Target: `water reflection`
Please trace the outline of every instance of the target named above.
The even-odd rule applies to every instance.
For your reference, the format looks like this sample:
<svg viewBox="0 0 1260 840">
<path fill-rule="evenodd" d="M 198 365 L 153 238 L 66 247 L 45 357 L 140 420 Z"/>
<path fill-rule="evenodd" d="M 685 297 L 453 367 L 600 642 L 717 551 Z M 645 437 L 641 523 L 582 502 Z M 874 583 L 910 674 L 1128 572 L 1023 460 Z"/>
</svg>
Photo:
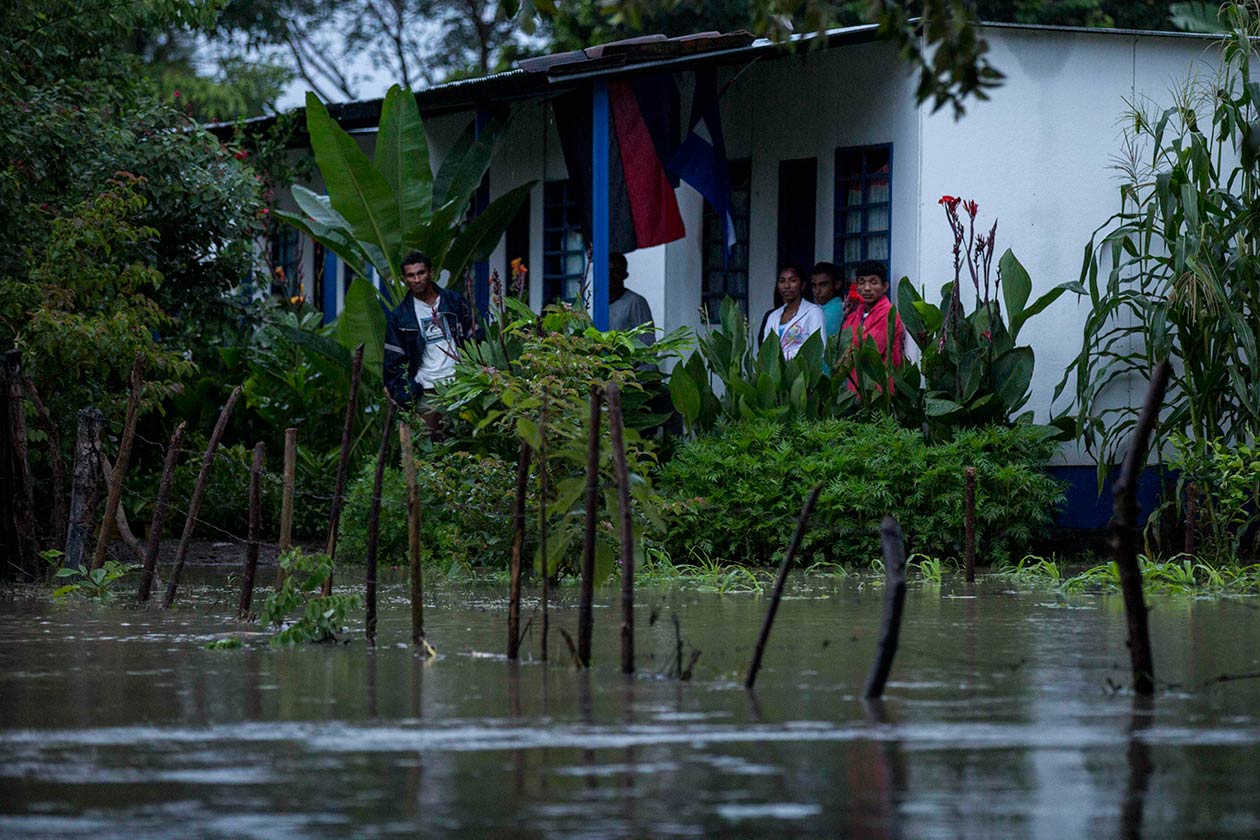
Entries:
<svg viewBox="0 0 1260 840">
<path fill-rule="evenodd" d="M 683 619 L 688 644 L 706 650 L 702 672 L 686 685 L 648 668 L 630 681 L 619 675 L 615 623 L 615 592 L 598 605 L 593 670 L 575 672 L 564 662 L 503 661 L 501 592 L 434 589 L 425 627 L 444 655 L 426 662 L 410 643 L 405 593 L 392 598 L 384 585 L 377 648 L 370 653 L 353 627 L 350 644 L 279 649 L 247 635 L 243 651 L 204 651 L 229 625 L 212 591 L 186 609 L 164 612 L 85 604 L 0 601 L 0 836 L 166 837 L 177 823 L 191 833 L 239 836 L 435 833 L 608 836 L 810 834 L 888 837 L 1085 836 L 1106 825 L 1125 837 L 1228 833 L 1260 836 L 1256 789 L 1260 788 L 1260 681 L 1239 681 L 1161 695 L 1158 706 L 1108 694 L 1103 687 L 1125 657 L 1123 612 L 1116 598 L 1009 592 L 997 585 L 910 590 L 901 649 L 883 705 L 854 702 L 868 666 L 881 601 L 861 580 L 804 582 L 787 593 L 755 694 L 739 687 L 764 603 L 753 597 L 671 592 L 644 596 L 644 604 L 665 603 Z M 1184 686 L 1256 668 L 1255 653 L 1237 640 L 1260 638 L 1260 611 L 1223 604 L 1155 601 L 1151 629 L 1162 675 Z M 655 642 L 645 613 L 643 651 L 664 650 L 657 664 L 677 660 L 677 635 L 666 621 Z M 576 611 L 563 588 L 553 603 L 556 626 L 571 624 Z"/>
<path fill-rule="evenodd" d="M 1151 696 L 1134 695 L 1131 709 L 1126 750 L 1128 769 L 1128 779 L 1121 809 L 1121 836 L 1129 840 L 1137 840 L 1143 836 L 1143 817 L 1150 778 L 1154 770 L 1154 763 L 1143 733 L 1150 729 L 1154 714 L 1154 700 Z"/>
</svg>

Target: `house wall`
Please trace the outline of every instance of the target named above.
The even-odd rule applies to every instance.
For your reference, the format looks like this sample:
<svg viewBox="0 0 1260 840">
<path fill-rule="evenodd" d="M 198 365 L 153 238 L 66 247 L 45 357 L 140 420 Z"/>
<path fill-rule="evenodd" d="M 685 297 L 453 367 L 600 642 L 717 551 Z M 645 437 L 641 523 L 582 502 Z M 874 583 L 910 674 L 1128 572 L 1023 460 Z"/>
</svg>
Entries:
<svg viewBox="0 0 1260 840">
<path fill-rule="evenodd" d="M 922 115 L 921 188 L 918 195 L 921 238 L 920 269 L 912 278 L 931 301 L 939 300 L 939 286 L 953 278 L 950 258 L 952 239 L 936 200 L 944 193 L 977 199 L 985 228 L 998 219 L 998 254 L 1011 247 L 1032 278 L 1034 299 L 1060 283 L 1079 280 L 1084 245 L 1095 229 L 1120 208 L 1117 157 L 1120 153 L 1125 103 L 1146 97 L 1168 104 L 1170 90 L 1191 73 L 1212 77 L 1216 67 L 1214 52 L 1200 39 L 992 28 L 986 31 L 992 61 L 1007 77 L 988 102 L 969 103 L 966 118 L 956 122 L 948 111 Z M 1072 382 L 1058 402 L 1052 402 L 1054 389 L 1081 348 L 1082 324 L 1088 314 L 1088 301 L 1068 293 L 1029 323 L 1019 337 L 1033 347 L 1037 358 L 1030 404 L 1039 422 L 1070 406 Z M 1116 389 L 1111 398 L 1135 404 L 1141 401 L 1146 383 L 1134 381 Z M 1063 450 L 1064 464 L 1093 463 L 1074 449 Z M 975 297 L 967 280 L 964 293 Z"/>
</svg>

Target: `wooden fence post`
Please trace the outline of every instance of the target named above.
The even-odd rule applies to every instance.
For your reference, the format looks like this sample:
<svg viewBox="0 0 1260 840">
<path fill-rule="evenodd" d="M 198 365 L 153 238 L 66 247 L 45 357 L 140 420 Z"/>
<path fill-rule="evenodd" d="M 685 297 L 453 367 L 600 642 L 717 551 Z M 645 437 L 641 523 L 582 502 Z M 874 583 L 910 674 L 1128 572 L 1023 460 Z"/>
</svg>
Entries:
<svg viewBox="0 0 1260 840">
<path fill-rule="evenodd" d="M 161 536 L 169 509 L 170 489 L 180 452 L 179 448 L 186 429 L 186 422 L 181 421 L 173 433 L 168 446 L 145 547 L 141 577 L 137 597 L 139 602 L 143 603 L 148 601 L 150 597 L 160 545 Z"/>
<path fill-rule="evenodd" d="M 12 463 L 14 530 L 17 538 L 18 564 L 24 572 L 36 578 L 42 571 L 39 566 L 35 524 L 33 483 L 29 468 L 28 442 L 22 386 L 21 350 L 11 349 L 5 353 L 4 362 L 8 409 L 9 447 Z"/>
<path fill-rule="evenodd" d="M 906 556 L 903 536 L 899 524 L 890 516 L 886 516 L 881 525 L 881 537 L 886 577 L 885 601 L 877 657 L 868 676 L 863 695 L 868 699 L 881 697 L 891 669 L 897 648 L 906 591 Z"/>
<path fill-rule="evenodd" d="M 384 473 L 389 453 L 389 445 L 393 434 L 394 402 L 385 394 L 385 411 L 382 423 L 382 435 L 374 475 L 372 494 L 370 502 L 366 554 L 365 600 L 365 629 L 367 642 L 370 646 L 375 644 L 377 617 L 377 555 L 379 536 L 379 521 Z"/>
<path fill-rule="evenodd" d="M 84 563 L 87 546 L 91 538 L 93 528 L 95 508 L 98 497 L 98 470 L 99 458 L 97 447 L 104 415 L 92 406 L 79 411 L 73 471 L 73 483 L 63 564 L 65 568 L 78 569 Z"/>
<path fill-rule="evenodd" d="M 1138 514 L 1137 483 L 1146 459 L 1150 436 L 1157 422 L 1170 374 L 1170 363 L 1166 360 L 1156 366 L 1124 460 L 1120 475 L 1113 488 L 1114 506 L 1112 525 L 1112 545 L 1120 579 L 1128 626 L 1128 638 L 1135 695 L 1150 695 L 1154 693 L 1154 672 L 1147 613 L 1144 602 L 1142 575 L 1137 557 L 1138 542 L 1137 521 Z"/>
<path fill-rule="evenodd" d="M 60 429 L 53 420 L 34 383 L 29 376 L 22 375 L 23 389 L 35 408 L 39 424 L 48 438 L 49 459 L 52 476 L 53 503 L 52 508 L 52 534 L 59 535 L 65 532 L 68 526 L 67 502 L 65 482 L 66 476 L 64 459 L 61 452 L 61 442 Z"/>
<path fill-rule="evenodd" d="M 254 448 L 251 466 L 248 507 L 248 524 L 246 557 L 242 577 L 242 590 L 238 610 L 238 618 L 248 618 L 252 599 L 258 562 L 261 525 L 261 509 L 262 479 L 265 466 L 265 446 L 263 442 L 257 442 Z"/>
<path fill-rule="evenodd" d="M 218 446 L 224 433 L 233 409 L 242 391 L 241 386 L 237 386 L 232 391 L 217 420 L 203 457 L 201 467 L 189 503 L 184 527 L 174 560 L 162 606 L 165 610 L 171 607 L 176 597 L 179 581 L 196 525 L 200 507 Z"/>
<path fill-rule="evenodd" d="M 975 583 L 975 549 L 976 545 L 975 516 L 976 468 L 968 466 L 964 469 L 965 545 L 966 583 Z"/>
<path fill-rule="evenodd" d="M 408 552 L 410 572 L 411 638 L 414 644 L 426 651 L 423 617 L 424 594 L 421 561 L 421 506 L 413 444 L 412 429 L 408 423 L 402 421 L 399 425 L 400 446 L 407 492 L 408 537 Z"/>
<path fill-rule="evenodd" d="M 590 668 L 593 621 L 593 592 L 597 510 L 599 498 L 600 435 L 602 396 L 600 387 L 594 384 L 590 390 L 589 430 L 585 504 L 584 536 L 580 585 L 577 654 L 583 666 Z"/>
<path fill-rule="evenodd" d="M 510 662 L 519 659 L 520 633 L 520 615 L 521 583 L 526 516 L 526 498 L 531 451 L 528 444 L 522 440 L 519 448 L 515 491 L 513 509 L 513 538 L 511 559 L 508 616 L 508 638 L 507 657 Z"/>
<path fill-rule="evenodd" d="M 284 584 L 285 571 L 279 561 L 292 547 L 292 529 L 294 510 L 294 501 L 297 446 L 297 428 L 290 427 L 285 430 L 284 440 L 283 483 L 278 545 L 277 572 L 275 580 L 275 588 L 278 592 Z"/>
<path fill-rule="evenodd" d="M 90 567 L 95 570 L 103 565 L 112 533 L 116 527 L 116 519 L 124 481 L 129 462 L 138 420 L 140 395 L 143 383 L 144 357 L 137 354 L 129 379 L 130 387 L 123 430 L 120 439 L 118 453 L 109 482 L 107 500 L 99 535 Z"/>
<path fill-rule="evenodd" d="M 614 383 L 609 385 L 607 391 L 610 437 L 617 483 L 617 490 L 620 512 L 620 535 L 622 584 L 621 591 L 622 620 L 621 625 L 621 666 L 623 674 L 632 674 L 634 670 L 634 566 L 635 562 L 632 517 L 630 502 L 629 477 L 623 430 L 623 421 L 620 388 Z"/>
<path fill-rule="evenodd" d="M 333 578 L 335 570 L 335 556 L 341 515 L 344 505 L 345 487 L 352 444 L 352 435 L 361 379 L 364 351 L 364 345 L 360 344 L 356 350 L 353 359 L 351 384 L 343 427 L 343 433 L 333 496 L 326 550 L 330 563 L 329 573 L 323 584 L 322 595 L 327 596 L 332 594 Z"/>
<path fill-rule="evenodd" d="M 780 567 L 769 608 L 763 624 L 745 680 L 745 689 L 753 689 L 756 679 L 789 572 L 806 530 L 808 523 L 823 485 L 817 485 L 811 491 L 802 509 L 785 557 Z M 679 671 L 682 675 L 681 647 L 680 643 L 679 654 Z"/>
</svg>

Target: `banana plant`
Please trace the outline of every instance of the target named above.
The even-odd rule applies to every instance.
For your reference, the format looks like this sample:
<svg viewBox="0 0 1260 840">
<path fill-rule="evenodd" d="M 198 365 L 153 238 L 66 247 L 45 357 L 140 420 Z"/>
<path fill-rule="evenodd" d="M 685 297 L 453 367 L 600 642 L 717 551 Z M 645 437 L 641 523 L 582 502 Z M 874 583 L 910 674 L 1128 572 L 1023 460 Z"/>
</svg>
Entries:
<svg viewBox="0 0 1260 840">
<path fill-rule="evenodd" d="M 400 262 L 409 251 L 420 250 L 432 257 L 436 276 L 446 275 L 448 285 L 461 283 L 470 264 L 485 257 L 496 245 L 536 182 L 525 183 L 499 196 L 479 214 L 468 219 L 468 208 L 503 138 L 510 116 L 500 114 L 479 129 L 472 121 L 433 174 L 424 129 L 413 92 L 395 84 L 385 96 L 373 159 L 363 152 L 356 140 L 339 126 L 316 95 L 307 93 L 306 120 L 310 140 L 328 195 L 320 195 L 298 184 L 291 191 L 300 212 L 276 211 L 276 217 L 324 245 L 358 275 L 348 291 L 337 331 L 338 340 L 349 349 L 364 343 L 366 367 L 381 373 L 386 309 L 403 299 Z M 371 269 L 382 279 L 378 289 L 365 279 Z"/>
</svg>

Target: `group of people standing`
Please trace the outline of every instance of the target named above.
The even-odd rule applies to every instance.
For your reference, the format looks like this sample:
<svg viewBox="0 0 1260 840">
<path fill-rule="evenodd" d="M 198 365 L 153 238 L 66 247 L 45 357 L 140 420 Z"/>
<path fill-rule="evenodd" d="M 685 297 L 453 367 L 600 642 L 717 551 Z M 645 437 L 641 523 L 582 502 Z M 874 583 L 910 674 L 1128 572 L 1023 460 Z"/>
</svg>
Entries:
<svg viewBox="0 0 1260 840">
<path fill-rule="evenodd" d="M 777 339 L 786 359 L 794 358 L 811 335 L 819 333 L 825 346 L 829 337 L 849 332 L 855 345 L 872 338 L 882 356 L 896 366 L 903 362 L 905 330 L 899 317 L 894 317 L 891 337 L 889 331 L 888 272 L 882 263 L 867 260 L 856 267 L 851 287 L 832 263 L 822 262 L 814 265 L 809 282 L 813 301 L 807 299 L 804 275 L 793 265 L 784 266 L 777 277 L 777 291 L 784 304 L 766 314 L 758 334 L 761 341 Z M 453 375 L 459 347 L 478 333 L 470 305 L 456 290 L 439 287 L 433 274 L 433 261 L 426 255 L 414 251 L 402 260 L 403 280 L 410 294 L 388 317 L 384 351 L 384 380 L 391 397 L 399 406 L 418 404 L 433 434 L 438 432 L 439 416 L 423 403 L 423 395 Z M 626 288 L 627 262 L 623 254 L 612 254 L 609 264 L 610 328 L 624 330 L 652 323 L 652 314 L 645 298 Z M 645 331 L 641 339 L 650 345 L 655 337 Z"/>
<path fill-rule="evenodd" d="M 848 331 L 855 346 L 868 339 L 873 340 L 882 357 L 898 367 L 904 359 L 904 328 L 899 316 L 894 317 L 891 337 L 889 333 L 889 314 L 892 307 L 888 295 L 889 285 L 887 268 L 881 262 L 867 261 L 856 266 L 851 286 L 846 284 L 835 264 L 821 261 L 812 268 L 810 282 L 813 301 L 806 298 L 805 281 L 799 269 L 792 265 L 782 266 L 777 279 L 777 291 L 784 304 L 766 313 L 758 335 L 761 341 L 777 339 L 786 359 L 794 358 L 810 336 L 818 332 L 825 346 L 828 339 Z"/>
</svg>

